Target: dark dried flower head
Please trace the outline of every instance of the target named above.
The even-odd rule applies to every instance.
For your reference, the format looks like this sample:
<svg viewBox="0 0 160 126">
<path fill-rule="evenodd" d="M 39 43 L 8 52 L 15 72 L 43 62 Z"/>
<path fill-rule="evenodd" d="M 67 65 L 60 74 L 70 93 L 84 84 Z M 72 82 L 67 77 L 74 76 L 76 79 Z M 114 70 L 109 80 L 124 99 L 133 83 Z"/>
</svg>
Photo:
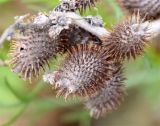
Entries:
<svg viewBox="0 0 160 126">
<path fill-rule="evenodd" d="M 44 80 L 50 83 L 57 88 L 58 88 L 59 92 L 60 95 L 64 95 L 67 96 L 71 94 L 72 95 L 85 96 L 89 96 L 95 92 L 103 87 L 105 82 L 111 78 L 112 73 L 113 69 L 112 67 L 113 61 L 107 53 L 101 46 L 93 45 L 88 45 L 84 44 L 86 45 L 82 45 L 74 46 L 68 50 L 68 55 L 60 69 L 56 72 L 49 74 L 44 75 Z"/>
<path fill-rule="evenodd" d="M 124 100 L 125 91 L 123 83 L 124 78 L 123 78 L 121 70 L 116 66 L 114 66 L 118 68 L 118 71 L 117 68 L 115 72 L 114 72 L 112 77 L 111 80 L 107 81 L 106 80 L 105 86 L 104 88 L 98 91 L 87 100 L 85 104 L 86 106 L 90 111 L 90 115 L 95 118 L 98 118 L 112 112 L 118 108 L 123 100 Z"/>
<path fill-rule="evenodd" d="M 147 44 L 148 40 L 150 37 L 149 25 L 148 22 L 143 23 L 143 22 L 138 15 L 136 17 L 135 15 L 130 18 L 126 20 L 122 23 L 121 23 L 114 27 L 114 28 L 110 35 L 107 39 L 105 43 L 103 44 L 107 47 L 108 47 L 110 54 L 117 60 L 122 60 L 126 58 L 130 59 L 131 57 L 136 58 L 136 56 L 140 55 L 142 54 L 144 50 L 144 46 Z"/>
<path fill-rule="evenodd" d="M 75 12 L 77 8 L 76 7 L 76 1 L 74 0 L 61 0 L 61 2 L 54 10 L 58 12 Z"/>
<path fill-rule="evenodd" d="M 43 67 L 44 70 L 44 65 L 48 64 L 48 60 L 51 58 L 55 57 L 55 56 L 58 52 L 63 51 L 63 46 L 61 49 L 61 44 L 50 38 L 46 29 L 42 29 L 40 30 L 33 28 L 23 28 L 25 29 L 20 29 L 15 32 L 12 39 L 11 48 L 11 53 L 12 61 L 11 59 L 12 68 L 15 73 L 19 73 L 21 77 L 22 77 L 25 79 L 30 79 L 39 75 L 40 71 Z"/>
<path fill-rule="evenodd" d="M 139 11 L 139 12 L 142 17 L 146 16 L 146 20 L 155 19 L 159 18 L 160 16 L 160 0 L 122 0 L 122 3 L 125 8 L 132 14 L 138 11 Z"/>
<path fill-rule="evenodd" d="M 80 11 L 82 14 L 86 9 L 88 6 L 90 9 L 91 5 L 93 7 L 95 7 L 95 2 L 99 1 L 97 0 L 75 0 L 76 2 L 76 6 Z"/>
<path fill-rule="evenodd" d="M 90 6 L 95 7 L 95 2 L 98 0 L 61 0 L 60 6 L 59 4 L 55 9 L 55 11 L 64 12 L 75 12 L 76 10 L 80 10 L 81 13 L 85 11 L 87 7 L 92 7 Z"/>
</svg>

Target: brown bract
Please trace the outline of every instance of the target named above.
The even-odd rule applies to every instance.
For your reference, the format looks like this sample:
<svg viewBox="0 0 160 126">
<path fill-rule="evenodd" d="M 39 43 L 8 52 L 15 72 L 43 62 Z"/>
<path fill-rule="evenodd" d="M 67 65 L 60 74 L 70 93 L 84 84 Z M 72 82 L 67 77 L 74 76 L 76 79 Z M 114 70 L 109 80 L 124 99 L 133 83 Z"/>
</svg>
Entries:
<svg viewBox="0 0 160 126">
<path fill-rule="evenodd" d="M 77 45 L 72 47 L 71 49 L 67 50 L 67 56 L 64 62 L 57 72 L 55 72 L 45 76 L 45 80 L 50 83 L 59 90 L 59 94 L 67 96 L 70 95 L 87 96 L 87 97 L 91 95 L 100 89 L 104 87 L 104 83 L 112 78 L 112 71 L 114 71 L 114 67 L 111 66 L 114 64 L 113 59 L 109 56 L 107 51 L 106 51 L 100 46 L 88 44 L 89 45 L 83 44 L 85 45 Z"/>
<path fill-rule="evenodd" d="M 131 17 L 119 24 L 114 27 L 113 30 L 109 36 L 104 43 L 104 46 L 108 49 L 109 53 L 109 54 L 113 56 L 115 60 L 121 61 L 125 59 L 126 58 L 131 59 L 129 58 L 134 58 L 134 59 L 139 55 L 140 55 L 144 52 L 144 48 L 147 43 L 149 38 L 150 38 L 151 34 L 150 35 L 149 24 L 146 22 L 147 23 L 143 23 L 143 20 L 140 19 L 139 15 L 134 15 Z"/>
</svg>

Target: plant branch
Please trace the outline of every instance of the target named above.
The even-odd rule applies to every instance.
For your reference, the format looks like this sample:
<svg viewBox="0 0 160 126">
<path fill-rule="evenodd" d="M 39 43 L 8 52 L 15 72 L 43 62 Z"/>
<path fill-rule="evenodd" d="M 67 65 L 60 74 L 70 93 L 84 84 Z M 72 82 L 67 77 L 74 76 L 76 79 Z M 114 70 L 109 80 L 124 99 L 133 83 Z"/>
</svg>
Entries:
<svg viewBox="0 0 160 126">
<path fill-rule="evenodd" d="M 78 26 L 83 29 L 89 32 L 94 35 L 103 40 L 105 38 L 108 36 L 109 36 L 110 32 L 108 31 L 103 27 L 99 26 L 95 26 L 88 23 L 85 19 L 85 18 L 73 12 L 57 12 L 53 11 L 50 16 L 50 19 L 52 22 L 56 19 L 54 18 L 58 19 L 60 17 L 66 18 L 66 22 L 68 22 L 70 23 L 66 25 L 74 25 Z"/>
<path fill-rule="evenodd" d="M 108 36 L 109 36 L 110 32 L 106 30 L 106 29 L 102 27 L 94 26 L 91 25 L 82 18 L 84 17 L 81 17 L 81 16 L 77 14 L 72 12 L 68 12 L 67 14 L 66 12 L 66 17 L 70 18 L 72 23 L 73 24 L 74 24 L 93 34 L 94 35 L 103 40 L 105 38 Z"/>
</svg>

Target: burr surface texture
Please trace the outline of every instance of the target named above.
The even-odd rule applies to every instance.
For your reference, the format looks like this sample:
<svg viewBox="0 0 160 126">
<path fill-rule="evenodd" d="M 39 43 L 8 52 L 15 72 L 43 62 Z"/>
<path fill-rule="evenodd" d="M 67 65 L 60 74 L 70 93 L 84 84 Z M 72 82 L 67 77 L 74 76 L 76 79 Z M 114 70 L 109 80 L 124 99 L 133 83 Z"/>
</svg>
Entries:
<svg viewBox="0 0 160 126">
<path fill-rule="evenodd" d="M 123 61 L 126 58 L 131 59 L 129 58 L 134 58 L 134 59 L 139 55 L 140 55 L 144 52 L 144 48 L 147 43 L 148 43 L 148 39 L 150 38 L 151 34 L 149 29 L 149 25 L 148 22 L 144 23 L 143 22 L 138 15 L 133 15 L 133 16 L 129 18 L 123 22 L 118 24 L 119 25 L 114 26 L 113 30 L 110 35 L 104 43 L 104 46 L 108 48 L 109 50 L 109 52 L 115 59 L 116 60 L 120 61 L 119 60 Z"/>
<path fill-rule="evenodd" d="M 45 79 L 45 80 L 52 84 L 54 87 L 58 88 L 59 92 L 63 95 L 67 95 L 67 96 L 71 94 L 80 96 L 84 96 L 88 97 L 96 91 L 104 87 L 104 84 L 108 79 L 109 81 L 113 73 L 114 69 L 112 66 L 114 63 L 112 59 L 107 53 L 101 46 L 92 45 L 88 45 L 84 44 L 85 45 L 80 45 L 72 47 L 71 49 L 67 50 L 68 54 L 64 62 L 57 72 L 51 73 L 50 76 L 44 77 L 49 79 Z"/>
<path fill-rule="evenodd" d="M 57 42 L 55 38 L 54 39 L 49 36 L 48 26 L 42 27 L 32 22 L 26 24 L 25 22 L 22 22 L 15 27 L 17 28 L 14 32 L 11 38 L 12 42 L 11 43 L 11 52 L 10 50 L 11 56 L 11 62 L 12 70 L 16 73 L 17 73 L 24 79 L 30 79 L 36 77 L 40 74 L 41 69 L 45 69 L 45 65 L 48 64 L 49 64 L 48 61 L 56 56 L 56 54 L 62 52 L 64 48 L 63 46 L 64 44 Z M 37 18 L 36 21 L 38 20 Z"/>
</svg>

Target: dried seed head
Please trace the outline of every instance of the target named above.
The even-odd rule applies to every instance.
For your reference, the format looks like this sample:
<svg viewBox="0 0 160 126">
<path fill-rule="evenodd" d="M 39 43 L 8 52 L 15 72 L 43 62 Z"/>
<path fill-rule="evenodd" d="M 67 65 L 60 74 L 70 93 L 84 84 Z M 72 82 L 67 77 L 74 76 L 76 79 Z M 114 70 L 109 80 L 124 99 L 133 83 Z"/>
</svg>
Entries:
<svg viewBox="0 0 160 126">
<path fill-rule="evenodd" d="M 121 23 L 114 27 L 114 28 L 110 35 L 107 39 L 105 43 L 103 44 L 109 49 L 109 53 L 117 60 L 122 60 L 126 58 L 130 59 L 131 57 L 136 58 L 136 56 L 142 54 L 144 50 L 144 47 L 147 43 L 151 35 L 149 29 L 149 24 L 148 22 L 144 23 L 143 22 L 138 15 L 136 17 L 135 15 L 133 16 L 122 23 Z"/>
<path fill-rule="evenodd" d="M 48 34 L 48 30 L 46 29 L 41 29 L 41 30 L 33 28 L 22 28 L 24 29 L 17 30 L 12 37 L 11 50 L 11 55 L 12 59 L 11 62 L 12 68 L 15 73 L 19 73 L 22 78 L 27 79 L 38 76 L 42 67 L 44 70 L 44 65 L 48 64 L 48 60 L 54 57 L 59 52 L 63 51 L 63 44 L 59 43 L 53 39 L 50 38 Z"/>
<path fill-rule="evenodd" d="M 60 6 L 59 4 L 55 9 L 55 11 L 64 12 L 75 12 L 76 10 L 80 10 L 81 14 L 82 13 L 86 10 L 87 7 L 91 7 L 91 6 L 95 7 L 95 2 L 98 0 L 61 0 Z"/>
<path fill-rule="evenodd" d="M 45 80 L 50 83 L 54 86 L 59 89 L 59 93 L 66 96 L 71 95 L 85 96 L 89 96 L 95 92 L 103 87 L 105 82 L 111 78 L 113 69 L 112 67 L 113 61 L 107 53 L 102 47 L 96 45 L 92 45 L 88 44 L 90 45 L 82 45 L 74 46 L 70 49 L 68 51 L 68 55 L 64 62 L 64 63 L 59 70 L 59 71 L 52 73 L 48 75 L 44 75 Z"/>
<path fill-rule="evenodd" d="M 57 52 L 58 53 L 64 52 L 67 46 L 68 46 L 66 42 L 62 41 L 58 41 L 60 32 L 64 29 L 67 29 L 70 23 L 64 16 L 64 18 L 60 17 L 57 13 L 53 13 L 49 16 L 45 14 L 41 13 L 40 13 L 36 16 L 25 16 L 25 18 L 15 25 L 15 30 L 12 36 L 11 51 L 12 60 L 11 62 L 13 71 L 20 74 L 24 79 L 34 78 L 34 77 L 39 75 L 42 68 L 44 69 L 44 65 L 48 64 L 48 60 L 56 56 Z"/>
<path fill-rule="evenodd" d="M 90 115 L 95 118 L 99 118 L 100 116 L 104 116 L 106 114 L 110 113 L 115 110 L 119 107 L 124 98 L 125 92 L 123 82 L 124 78 L 122 77 L 122 73 L 120 69 L 118 68 L 119 69 L 115 71 L 111 79 L 112 80 L 106 81 L 105 86 L 104 88 L 98 91 L 87 100 L 85 104 L 88 110 L 89 108 L 90 112 Z M 116 65 L 115 67 L 117 67 Z"/>
<path fill-rule="evenodd" d="M 136 12 L 136 11 L 140 11 L 139 12 L 142 17 L 146 16 L 146 18 L 144 19 L 148 20 L 152 19 L 156 19 L 160 18 L 160 1 L 158 0 L 122 0 L 122 3 L 125 8 L 132 14 Z"/>
</svg>

